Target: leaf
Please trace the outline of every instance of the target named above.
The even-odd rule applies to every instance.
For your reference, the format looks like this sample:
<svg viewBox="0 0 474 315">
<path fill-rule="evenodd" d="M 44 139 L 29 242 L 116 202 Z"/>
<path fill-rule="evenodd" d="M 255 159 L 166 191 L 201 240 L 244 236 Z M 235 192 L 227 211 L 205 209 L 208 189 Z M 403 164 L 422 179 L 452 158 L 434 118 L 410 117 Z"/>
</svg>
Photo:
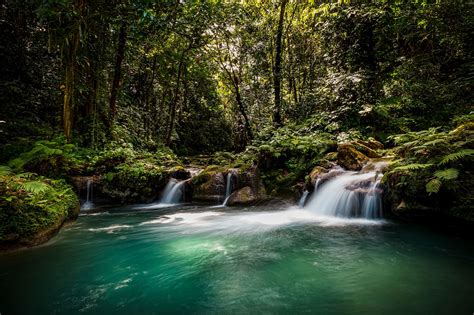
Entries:
<svg viewBox="0 0 474 315">
<path fill-rule="evenodd" d="M 5 176 L 12 175 L 13 173 L 11 168 L 7 166 L 1 165 L 0 166 L 0 176 Z"/>
<path fill-rule="evenodd" d="M 442 182 L 438 179 L 434 178 L 436 179 L 431 179 L 426 185 L 426 191 L 430 194 L 434 193 L 438 193 L 440 188 L 442 184 Z"/>
<path fill-rule="evenodd" d="M 41 193 L 46 191 L 51 188 L 50 187 L 50 186 L 40 181 L 27 181 L 29 182 L 22 183 L 18 185 L 18 188 L 22 190 L 24 190 L 31 193 Z"/>
<path fill-rule="evenodd" d="M 403 171 L 410 171 L 424 169 L 431 167 L 434 164 L 429 163 L 425 164 L 413 163 L 406 165 L 397 167 L 392 170 L 392 172 Z"/>
<path fill-rule="evenodd" d="M 458 178 L 459 172 L 457 169 L 453 168 L 448 168 L 450 169 L 439 170 L 435 172 L 435 177 L 441 180 L 450 180 Z"/>
<path fill-rule="evenodd" d="M 443 157 L 439 164 L 442 165 L 443 165 L 459 160 L 466 158 L 469 158 L 474 156 L 474 150 L 472 149 L 464 149 L 447 155 Z"/>
</svg>

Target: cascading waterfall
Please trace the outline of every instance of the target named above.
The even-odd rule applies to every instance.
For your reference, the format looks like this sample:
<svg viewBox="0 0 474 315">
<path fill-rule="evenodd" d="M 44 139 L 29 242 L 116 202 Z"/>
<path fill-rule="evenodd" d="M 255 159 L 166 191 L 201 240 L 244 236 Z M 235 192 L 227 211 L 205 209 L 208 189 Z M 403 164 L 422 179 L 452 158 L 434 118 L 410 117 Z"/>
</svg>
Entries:
<svg viewBox="0 0 474 315">
<path fill-rule="evenodd" d="M 381 189 L 379 187 L 381 176 L 379 176 L 379 170 L 373 170 L 369 171 L 355 172 L 346 171 L 322 184 L 315 191 L 310 198 L 304 207 L 320 215 L 338 217 L 359 217 L 369 219 L 376 219 L 382 217 Z"/>
<path fill-rule="evenodd" d="M 93 184 L 91 180 L 89 179 L 87 180 L 86 189 L 87 189 L 86 196 L 86 202 L 81 206 L 81 210 L 88 210 L 93 208 L 94 206 L 93 201 L 92 203 L 93 193 Z"/>
<path fill-rule="evenodd" d="M 160 202 L 162 204 L 176 204 L 182 201 L 184 193 L 183 188 L 186 181 L 178 181 L 174 179 L 170 179 L 165 188 L 161 199 Z"/>
<path fill-rule="evenodd" d="M 303 208 L 305 204 L 307 198 L 309 194 L 309 191 L 307 190 L 305 190 L 302 195 L 298 203 L 298 206 L 301 208 Z"/>
<path fill-rule="evenodd" d="M 232 172 L 229 172 L 226 177 L 226 192 L 224 201 L 222 204 L 222 206 L 226 206 L 227 204 L 233 189 L 232 184 L 232 180 L 233 176 Z"/>
</svg>

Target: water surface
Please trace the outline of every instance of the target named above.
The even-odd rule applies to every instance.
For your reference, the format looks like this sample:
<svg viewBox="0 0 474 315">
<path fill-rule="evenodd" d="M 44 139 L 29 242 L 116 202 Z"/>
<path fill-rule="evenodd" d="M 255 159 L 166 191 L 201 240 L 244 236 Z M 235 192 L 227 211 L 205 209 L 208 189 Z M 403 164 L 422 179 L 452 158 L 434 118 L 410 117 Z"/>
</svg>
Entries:
<svg viewBox="0 0 474 315">
<path fill-rule="evenodd" d="M 295 209 L 272 211 L 257 208 L 228 210 L 216 208 L 188 206 L 156 209 L 128 209 L 119 211 L 111 209 L 106 213 L 81 216 L 75 224 L 65 229 L 47 245 L 38 248 L 0 255 L 0 314 L 31 314 L 80 312 L 94 314 L 192 313 L 239 314 L 259 313 L 378 314 L 471 314 L 474 310 L 474 246 L 471 241 L 435 233 L 421 228 L 382 221 L 326 218 L 316 216 L 305 210 Z"/>
</svg>

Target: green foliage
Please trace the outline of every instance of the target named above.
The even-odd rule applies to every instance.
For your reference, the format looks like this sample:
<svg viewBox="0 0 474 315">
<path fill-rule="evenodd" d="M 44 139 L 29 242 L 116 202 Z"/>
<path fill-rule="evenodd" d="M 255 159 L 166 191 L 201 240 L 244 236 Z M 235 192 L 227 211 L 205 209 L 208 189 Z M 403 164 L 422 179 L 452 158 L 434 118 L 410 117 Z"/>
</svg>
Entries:
<svg viewBox="0 0 474 315">
<path fill-rule="evenodd" d="M 434 173 L 435 177 L 441 180 L 452 180 L 457 178 L 459 174 L 459 170 L 454 168 L 448 168 L 450 169 L 439 170 Z"/>
<path fill-rule="evenodd" d="M 0 242 L 13 242 L 33 239 L 36 234 L 55 227 L 58 228 L 66 218 L 76 216 L 79 205 L 77 197 L 71 187 L 62 180 L 52 180 L 30 174 L 22 175 L 16 175 L 11 173 L 0 175 Z"/>
<path fill-rule="evenodd" d="M 408 171 L 412 171 L 424 169 L 429 168 L 433 166 L 434 165 L 429 163 L 427 164 L 412 163 L 407 165 L 399 166 L 393 169 L 392 172 Z"/>
<path fill-rule="evenodd" d="M 473 143 L 474 128 L 472 122 L 466 122 L 449 131 L 443 131 L 439 128 L 432 128 L 425 130 L 391 136 L 390 140 L 397 144 L 393 151 L 400 158 L 390 166 L 390 171 L 384 176 L 384 181 L 393 189 L 393 193 L 403 196 L 404 200 L 413 204 L 422 204 L 429 207 L 440 207 L 446 209 L 456 209 L 456 215 L 469 216 L 470 207 L 467 199 L 474 187 L 473 171 L 471 161 L 474 154 Z"/>
<path fill-rule="evenodd" d="M 442 165 L 448 164 L 454 162 L 464 159 L 473 158 L 474 156 L 474 149 L 463 149 L 456 152 L 443 156 L 439 164 Z"/>
</svg>

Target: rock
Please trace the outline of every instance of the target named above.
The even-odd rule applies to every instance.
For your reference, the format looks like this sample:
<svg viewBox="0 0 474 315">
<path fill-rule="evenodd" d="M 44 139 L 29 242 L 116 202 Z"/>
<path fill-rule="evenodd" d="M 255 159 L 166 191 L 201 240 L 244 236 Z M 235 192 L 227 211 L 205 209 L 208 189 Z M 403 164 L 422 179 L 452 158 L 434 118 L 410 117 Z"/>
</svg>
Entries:
<svg viewBox="0 0 474 315">
<path fill-rule="evenodd" d="M 357 150 L 352 144 L 341 144 L 338 148 L 337 159 L 338 157 L 338 164 L 348 170 L 352 170 L 357 171 L 361 169 L 364 163 L 368 161 L 368 157 L 362 153 Z"/>
<path fill-rule="evenodd" d="M 359 140 L 357 141 L 351 142 L 351 143 L 356 149 L 370 158 L 380 158 L 381 156 L 373 149 L 367 146 L 363 143 L 364 142 Z"/>
<path fill-rule="evenodd" d="M 330 152 L 326 154 L 324 158 L 325 159 L 329 161 L 337 161 L 337 152 Z"/>
<path fill-rule="evenodd" d="M 210 201 L 217 201 L 221 200 L 225 194 L 226 185 L 225 180 L 224 173 L 227 169 L 215 166 L 210 166 L 204 170 L 198 175 L 192 178 L 191 182 L 193 199 L 197 200 Z"/>
<path fill-rule="evenodd" d="M 190 178 L 191 176 L 191 172 L 181 166 L 176 166 L 171 169 L 168 172 L 170 176 L 171 177 L 180 180 L 185 180 Z"/>
<path fill-rule="evenodd" d="M 374 139 L 374 138 L 370 138 L 367 140 L 358 140 L 357 142 L 373 150 L 379 150 L 384 149 L 384 145 L 380 142 Z"/>
<path fill-rule="evenodd" d="M 261 199 L 259 195 L 259 193 L 255 192 L 251 187 L 247 186 L 245 187 L 240 189 L 232 194 L 229 199 L 228 204 L 229 206 L 236 205 L 246 205 L 254 203 L 260 200 Z"/>
<path fill-rule="evenodd" d="M 328 173 L 328 170 L 320 166 L 315 166 L 309 175 L 310 183 L 309 183 L 311 187 L 315 187 L 314 186 L 318 178 L 320 178 L 322 174 Z"/>
</svg>

